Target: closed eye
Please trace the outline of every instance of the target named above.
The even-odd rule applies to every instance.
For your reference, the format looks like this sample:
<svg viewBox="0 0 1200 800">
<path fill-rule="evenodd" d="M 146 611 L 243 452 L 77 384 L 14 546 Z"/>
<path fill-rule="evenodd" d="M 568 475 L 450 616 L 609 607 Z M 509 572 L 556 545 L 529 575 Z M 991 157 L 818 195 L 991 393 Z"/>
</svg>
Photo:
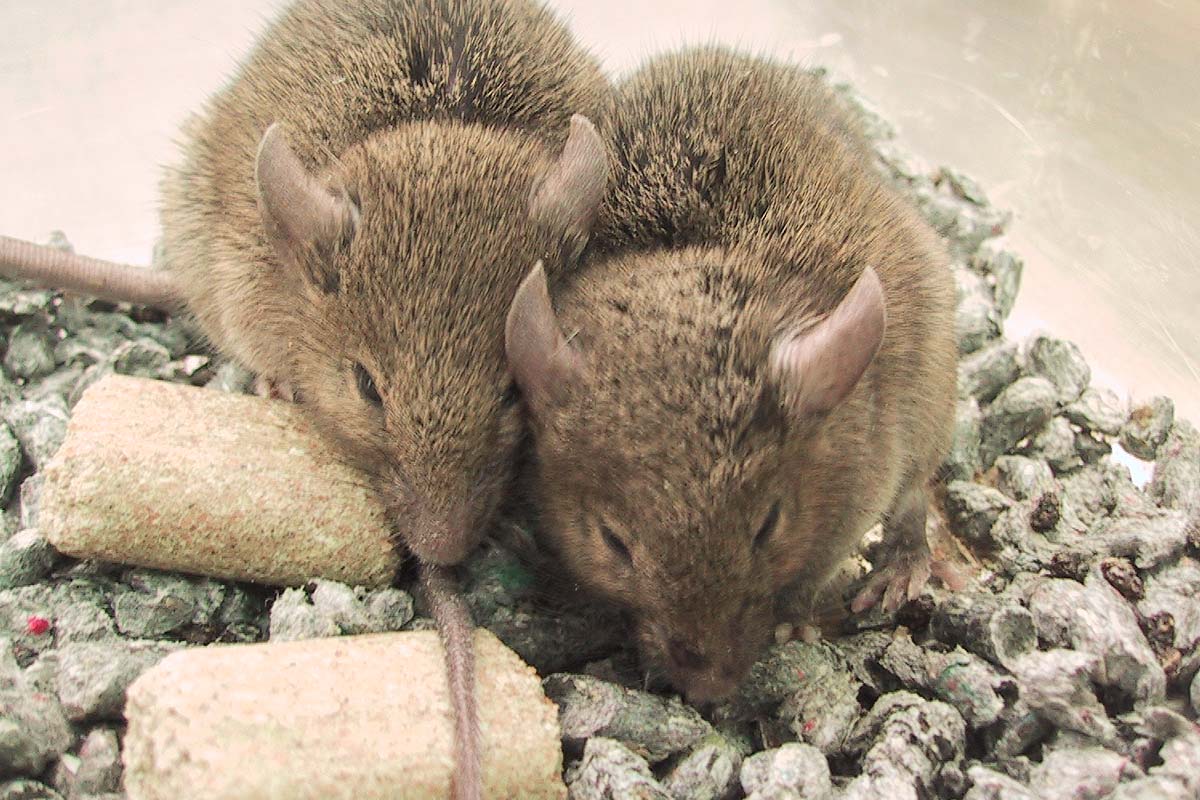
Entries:
<svg viewBox="0 0 1200 800">
<path fill-rule="evenodd" d="M 613 533 L 609 527 L 605 525 L 601 525 L 600 530 L 602 539 L 612 552 L 627 563 L 632 563 L 632 557 L 630 551 L 623 541 Z"/>
<path fill-rule="evenodd" d="M 519 401 L 521 396 L 519 388 L 515 381 L 508 384 L 501 396 L 501 404 L 503 408 L 510 408 L 515 406 Z"/>
<path fill-rule="evenodd" d="M 770 538 L 777 526 L 780 512 L 780 504 L 777 500 L 772 506 L 757 532 L 753 541 L 753 547 L 757 549 L 761 548 Z"/>
<path fill-rule="evenodd" d="M 377 406 L 382 405 L 382 400 L 375 382 L 373 378 L 364 366 L 360 363 L 355 363 L 354 368 L 356 383 L 359 392 L 363 399 Z"/>
</svg>

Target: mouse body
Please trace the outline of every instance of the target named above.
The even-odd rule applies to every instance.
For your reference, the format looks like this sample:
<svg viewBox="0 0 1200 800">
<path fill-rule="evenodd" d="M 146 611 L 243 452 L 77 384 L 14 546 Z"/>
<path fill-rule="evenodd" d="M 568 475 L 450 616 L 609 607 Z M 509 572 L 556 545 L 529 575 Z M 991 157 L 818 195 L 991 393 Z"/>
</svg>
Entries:
<svg viewBox="0 0 1200 800">
<path fill-rule="evenodd" d="M 534 209 L 530 189 L 557 168 L 575 113 L 599 119 L 610 94 L 605 77 L 559 22 L 539 4 L 517 0 L 299 0 L 268 30 L 232 82 L 185 126 L 182 161 L 161 184 L 165 269 L 175 277 L 186 306 L 215 346 L 275 385 L 286 386 L 354 464 L 374 481 L 405 543 L 425 562 L 456 564 L 479 540 L 503 492 L 519 428 L 503 360 L 503 319 L 517 285 L 536 259 L 556 269 L 565 265 L 563 242 L 585 234 L 587 219 L 558 220 L 551 209 Z"/>
<path fill-rule="evenodd" d="M 551 298 L 543 276 L 534 269 L 519 290 L 507 323 L 507 357 L 523 393 L 533 439 L 529 483 L 542 535 L 577 582 L 630 611 L 646 667 L 667 678 L 693 702 L 715 701 L 728 696 L 772 637 L 775 598 L 784 587 L 797 586 L 814 597 L 831 572 L 879 520 L 899 542 L 871 588 L 892 603 L 919 590 L 930 573 L 925 534 L 926 486 L 950 445 L 955 393 L 954 289 L 946 252 L 934 232 L 883 181 L 871 164 L 868 147 L 821 80 L 798 69 L 713 47 L 659 56 L 619 85 L 608 129 L 615 180 L 600 215 L 586 268 L 569 276 Z"/>
</svg>

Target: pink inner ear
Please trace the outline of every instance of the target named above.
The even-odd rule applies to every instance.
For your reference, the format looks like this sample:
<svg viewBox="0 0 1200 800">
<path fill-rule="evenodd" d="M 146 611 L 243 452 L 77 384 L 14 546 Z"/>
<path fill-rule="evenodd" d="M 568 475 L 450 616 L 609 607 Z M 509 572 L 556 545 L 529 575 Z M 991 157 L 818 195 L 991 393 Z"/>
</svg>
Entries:
<svg viewBox="0 0 1200 800">
<path fill-rule="evenodd" d="M 588 238 L 593 221 L 607 188 L 609 171 L 607 151 L 593 124 L 584 116 L 576 114 L 571 119 L 568 137 L 561 155 L 545 176 L 533 186 L 529 202 L 529 211 L 531 218 L 563 236 L 577 240 L 577 246 L 581 248 Z"/>
<path fill-rule="evenodd" d="M 785 332 L 774 343 L 770 357 L 772 372 L 791 410 L 802 416 L 830 411 L 846 397 L 858 382 L 875 356 L 881 344 L 886 324 L 885 300 L 881 283 L 874 269 L 868 267 L 842 301 L 823 321 L 803 332 Z"/>
<path fill-rule="evenodd" d="M 325 243 L 352 234 L 358 218 L 358 210 L 348 198 L 332 196 L 306 169 L 288 143 L 280 125 L 276 123 L 270 126 L 261 140 L 256 157 L 255 174 L 260 210 L 267 233 L 281 258 L 292 261 L 307 245 Z"/>
<path fill-rule="evenodd" d="M 523 281 L 515 295 L 508 314 L 505 331 L 506 354 L 510 369 L 534 413 L 543 413 L 559 392 L 582 369 L 582 358 L 568 343 L 562 333 L 552 307 L 543 266 L 540 260 Z"/>
</svg>

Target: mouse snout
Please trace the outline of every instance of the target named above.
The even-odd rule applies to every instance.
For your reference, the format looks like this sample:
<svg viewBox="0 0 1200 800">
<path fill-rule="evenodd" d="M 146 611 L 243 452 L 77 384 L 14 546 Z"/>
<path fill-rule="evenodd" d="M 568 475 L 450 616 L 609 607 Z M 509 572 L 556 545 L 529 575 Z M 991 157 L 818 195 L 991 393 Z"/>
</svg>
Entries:
<svg viewBox="0 0 1200 800">
<path fill-rule="evenodd" d="M 668 654 L 672 681 L 690 703 L 702 705 L 719 701 L 733 693 L 743 675 L 743 670 L 731 653 L 719 655 L 706 653 L 694 648 L 686 647 L 679 650 L 671 648 Z"/>
<path fill-rule="evenodd" d="M 680 639 L 672 639 L 668 646 L 668 654 L 674 668 L 682 670 L 697 670 L 705 668 L 708 664 L 708 658 L 692 646 Z"/>
<path fill-rule="evenodd" d="M 448 566 L 460 563 L 468 555 L 478 542 L 480 537 L 471 521 L 471 516 L 465 508 L 454 508 L 449 512 L 435 513 L 426 508 L 411 508 L 406 517 L 393 520 L 410 551 L 422 562 Z"/>
<path fill-rule="evenodd" d="M 388 522 L 395 534 L 420 561 L 436 565 L 452 566 L 462 562 L 478 545 L 497 505 L 502 483 L 486 476 L 467 481 L 461 479 L 462 459 L 443 458 L 438 464 L 423 463 L 418 469 L 410 460 L 397 459 L 397 466 L 385 475 L 378 485 L 385 500 Z"/>
<path fill-rule="evenodd" d="M 752 598 L 732 605 L 728 609 L 690 604 L 677 607 L 675 614 L 657 616 L 643 615 L 639 620 L 639 637 L 648 664 L 663 670 L 675 688 L 694 704 L 706 704 L 723 700 L 733 693 L 768 642 L 771 628 L 770 603 Z"/>
<path fill-rule="evenodd" d="M 647 652 L 648 659 L 663 666 L 672 685 L 694 703 L 714 702 L 722 699 L 733 692 L 745 671 L 735 651 L 735 643 L 729 640 L 708 642 L 696 637 L 677 634 L 664 637 L 654 636 L 656 641 L 650 645 L 654 652 Z"/>
</svg>

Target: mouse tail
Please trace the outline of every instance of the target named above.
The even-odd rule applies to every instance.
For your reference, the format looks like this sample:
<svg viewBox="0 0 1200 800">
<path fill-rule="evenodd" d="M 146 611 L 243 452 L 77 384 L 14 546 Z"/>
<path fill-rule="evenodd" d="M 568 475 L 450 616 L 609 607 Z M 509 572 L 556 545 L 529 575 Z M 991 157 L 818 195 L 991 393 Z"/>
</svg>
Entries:
<svg viewBox="0 0 1200 800">
<path fill-rule="evenodd" d="M 117 302 L 125 302 L 153 307 L 168 311 L 176 311 L 184 306 L 172 275 L 164 271 L 99 260 L 5 236 L 0 236 L 0 274 L 9 278 L 30 280 L 42 286 Z"/>
<path fill-rule="evenodd" d="M 420 569 L 421 583 L 444 646 L 450 696 L 454 711 L 455 731 L 456 768 L 452 780 L 452 797 L 456 800 L 480 800 L 482 792 L 482 747 L 475 688 L 474 627 L 469 610 L 461 595 L 457 579 L 450 568 L 422 562 Z"/>
</svg>

